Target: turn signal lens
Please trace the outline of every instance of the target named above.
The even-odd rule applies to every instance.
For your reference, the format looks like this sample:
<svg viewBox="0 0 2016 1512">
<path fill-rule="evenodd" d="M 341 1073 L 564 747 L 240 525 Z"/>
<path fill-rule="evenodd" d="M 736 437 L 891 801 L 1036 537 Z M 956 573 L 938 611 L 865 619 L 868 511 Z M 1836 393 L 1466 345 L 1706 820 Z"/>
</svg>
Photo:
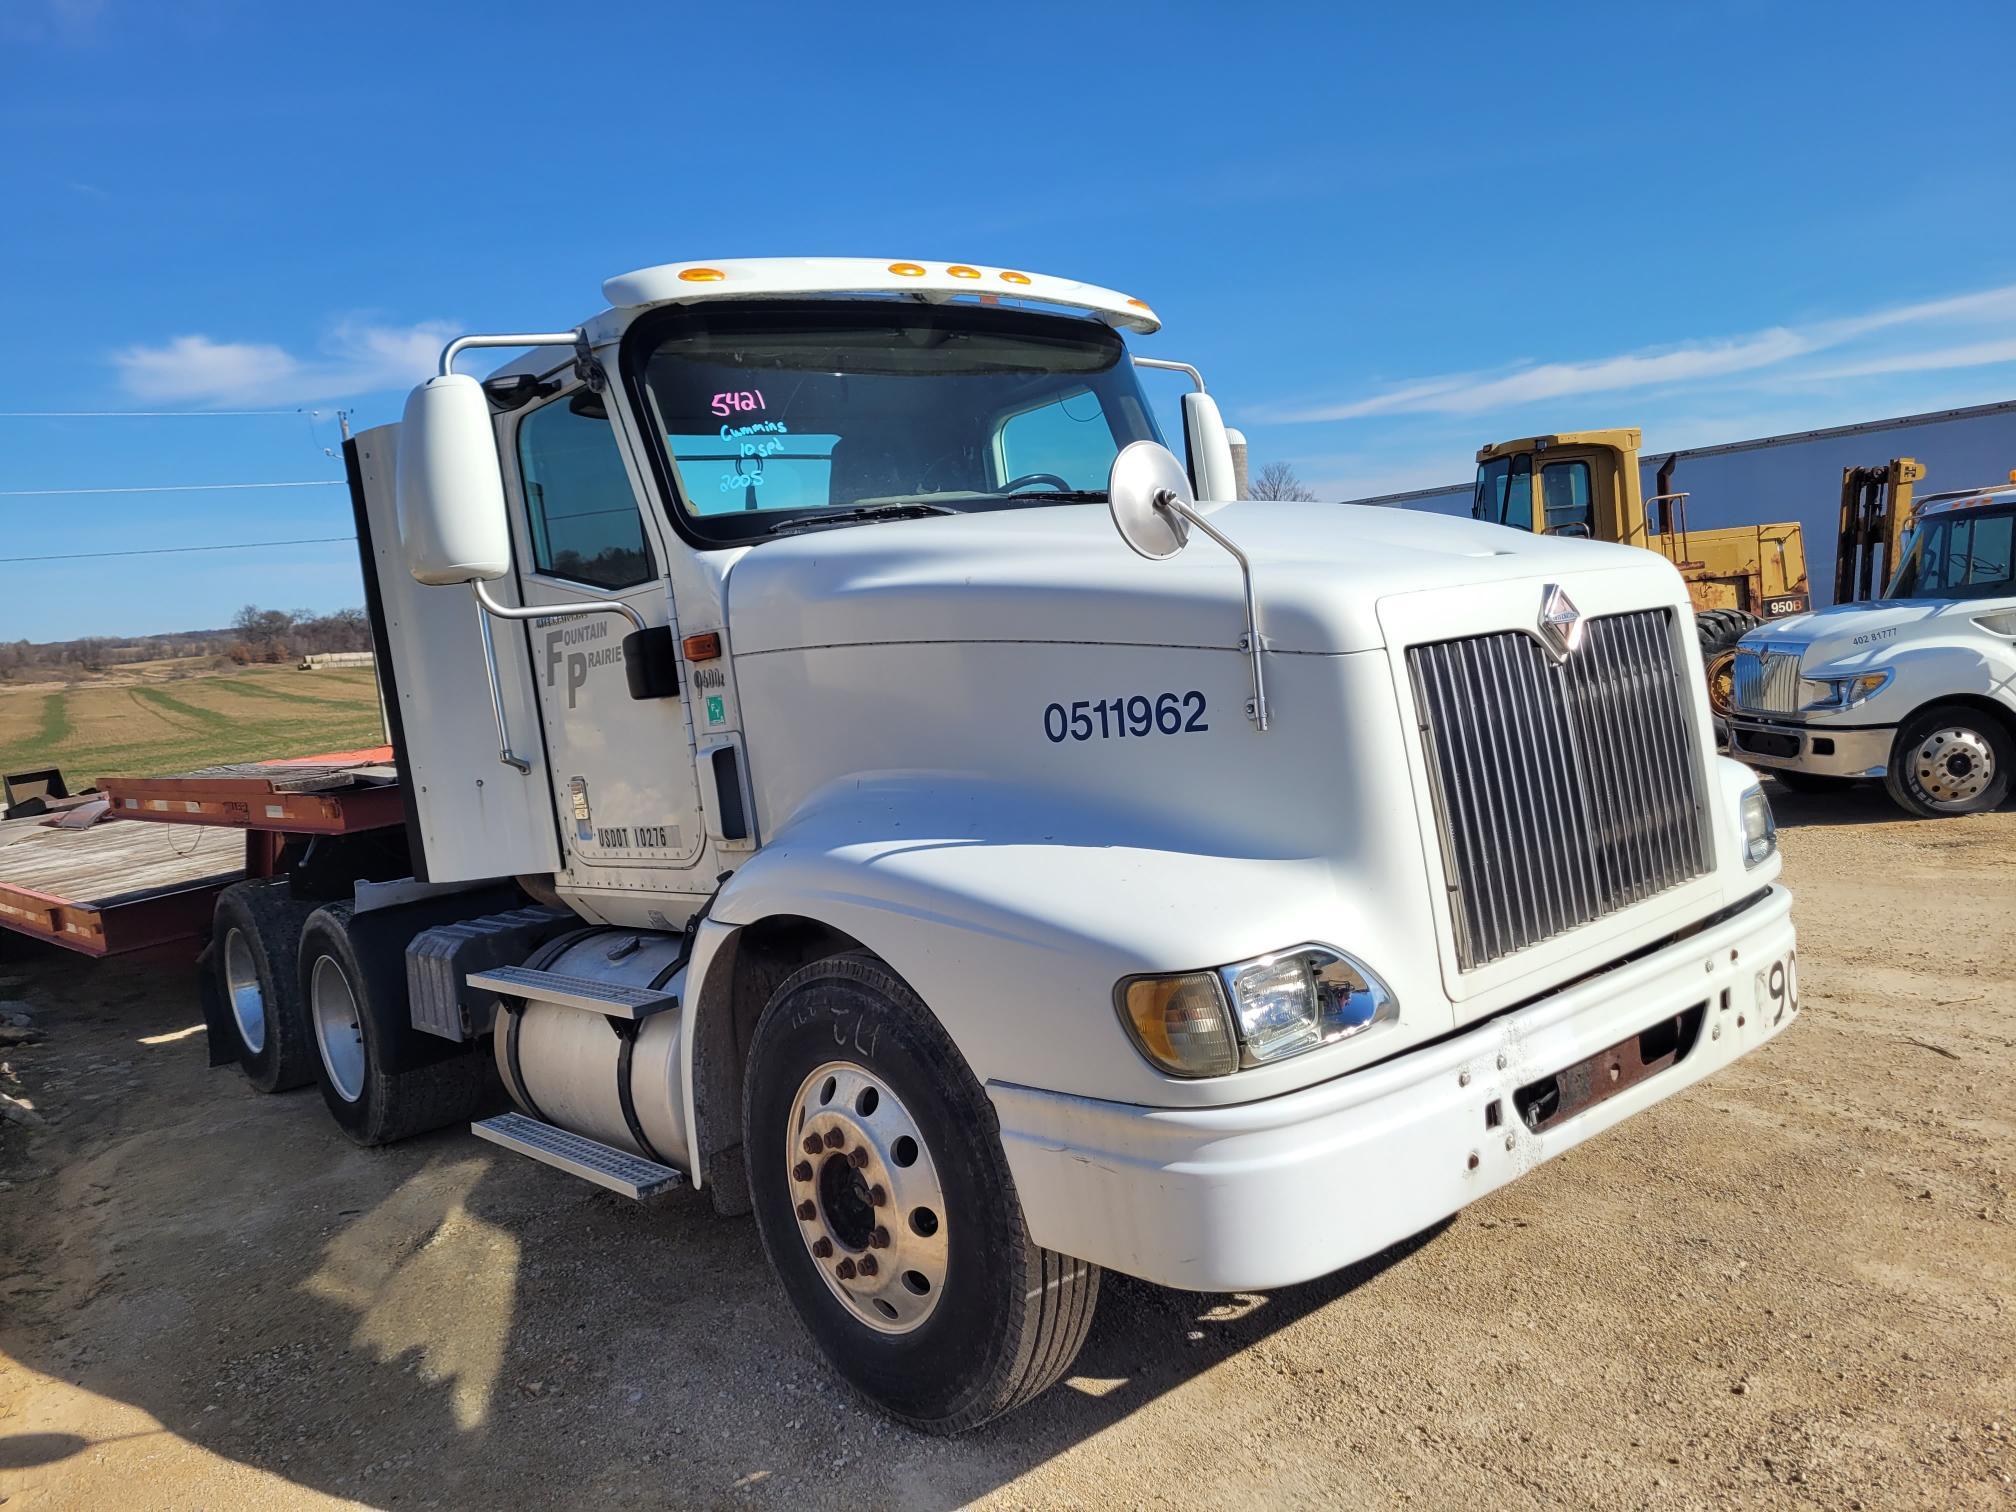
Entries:
<svg viewBox="0 0 2016 1512">
<path fill-rule="evenodd" d="M 899 276 L 912 277 L 924 276 L 926 271 L 923 266 L 910 262 L 899 262 L 888 265 L 888 271 Z"/>
<path fill-rule="evenodd" d="M 1029 285 L 1032 281 L 1029 276 L 1019 272 L 1005 271 L 999 275 L 1003 281 L 1019 285 Z"/>
<path fill-rule="evenodd" d="M 1152 314 L 1151 306 L 1140 300 L 1135 298 L 1129 298 L 1126 302 L 1129 306 L 1141 309 Z"/>
<path fill-rule="evenodd" d="M 982 276 L 978 269 L 965 265 L 950 265 L 947 270 L 949 275 L 960 278 L 977 279 Z"/>
<path fill-rule="evenodd" d="M 1160 1069 L 1175 1076 L 1193 1078 L 1226 1075 L 1238 1068 L 1239 1060 L 1218 979 L 1212 974 L 1203 972 L 1171 977 L 1137 978 L 1124 983 L 1122 994 L 1123 1019 L 1139 1050 Z"/>
<path fill-rule="evenodd" d="M 685 637 L 681 643 L 684 654 L 689 663 L 718 659 L 722 654 L 722 644 L 719 632 L 706 632 Z"/>
<path fill-rule="evenodd" d="M 680 280 L 691 282 L 711 282 L 725 280 L 725 274 L 717 269 L 701 267 L 683 269 L 678 275 Z"/>
</svg>

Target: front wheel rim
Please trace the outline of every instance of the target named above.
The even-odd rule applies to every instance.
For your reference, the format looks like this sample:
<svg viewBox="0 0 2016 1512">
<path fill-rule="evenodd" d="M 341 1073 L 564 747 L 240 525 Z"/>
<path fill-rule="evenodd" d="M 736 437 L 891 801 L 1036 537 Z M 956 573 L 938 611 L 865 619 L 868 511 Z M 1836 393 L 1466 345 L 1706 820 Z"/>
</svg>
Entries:
<svg viewBox="0 0 2016 1512">
<path fill-rule="evenodd" d="M 365 1066 L 365 1054 L 359 1013 L 354 995 L 339 964 L 325 955 L 317 959 L 311 977 L 311 1005 L 318 1049 L 331 1084 L 344 1102 L 355 1103 L 362 1094 Z"/>
<path fill-rule="evenodd" d="M 225 989 L 240 1036 L 247 1050 L 255 1057 L 262 1052 L 266 1041 L 266 1017 L 263 995 L 249 942 L 241 930 L 232 927 L 227 933 L 224 950 Z"/>
<path fill-rule="evenodd" d="M 821 1065 L 806 1077 L 791 1102 L 786 1132 L 787 1189 L 802 1243 L 825 1284 L 850 1315 L 880 1334 L 904 1334 L 922 1325 L 939 1304 L 948 1271 L 948 1221 L 943 1188 L 930 1150 L 912 1113 L 885 1081 L 858 1064 L 836 1061 Z"/>
<path fill-rule="evenodd" d="M 1996 764 L 1993 747 L 1979 731 L 1965 727 L 1945 727 L 1928 734 L 1911 754 L 1910 769 L 1915 785 L 1929 801 L 1946 805 L 1963 804 L 1979 797 L 1994 781 Z"/>
</svg>

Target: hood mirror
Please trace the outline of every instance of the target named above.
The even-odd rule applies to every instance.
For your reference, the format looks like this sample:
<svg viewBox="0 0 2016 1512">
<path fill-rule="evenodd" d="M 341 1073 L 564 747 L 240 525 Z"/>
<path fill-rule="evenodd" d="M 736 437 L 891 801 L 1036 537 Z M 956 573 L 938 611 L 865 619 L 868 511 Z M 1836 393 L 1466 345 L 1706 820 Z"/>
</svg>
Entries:
<svg viewBox="0 0 2016 1512">
<path fill-rule="evenodd" d="M 1138 554 L 1153 561 L 1171 558 L 1184 549 L 1189 540 L 1189 524 L 1183 515 L 1163 504 L 1165 496 L 1189 504 L 1195 503 L 1190 482 L 1181 464 L 1168 449 L 1148 439 L 1132 442 L 1117 455 L 1109 475 L 1108 500 L 1114 526 L 1125 543 Z"/>
<path fill-rule="evenodd" d="M 1193 526 L 1235 558 L 1242 575 L 1245 627 L 1240 648 L 1249 659 L 1252 693 L 1245 710 L 1256 731 L 1267 731 L 1270 720 L 1264 682 L 1263 647 L 1250 562 L 1244 553 L 1198 509 L 1187 475 L 1175 456 L 1158 443 L 1139 439 L 1121 450 L 1109 474 L 1108 503 L 1115 530 L 1134 552 L 1151 560 L 1168 560 L 1185 549 Z"/>
</svg>

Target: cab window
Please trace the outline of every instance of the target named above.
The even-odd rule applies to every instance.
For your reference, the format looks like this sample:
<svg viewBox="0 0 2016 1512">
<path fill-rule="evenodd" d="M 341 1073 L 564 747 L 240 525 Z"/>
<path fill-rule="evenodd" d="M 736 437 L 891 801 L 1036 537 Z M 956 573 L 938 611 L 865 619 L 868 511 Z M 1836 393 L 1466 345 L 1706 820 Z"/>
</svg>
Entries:
<svg viewBox="0 0 2016 1512">
<path fill-rule="evenodd" d="M 1953 598 L 1998 597 L 2016 594 L 2016 512 L 1992 512 L 1977 510 L 1956 511 L 1920 519 L 1903 566 L 1888 596 L 1899 598 Z"/>
<path fill-rule="evenodd" d="M 1480 466 L 1473 501 L 1472 518 L 1525 530 L 1532 529 L 1532 456 L 1521 452 L 1513 457 L 1493 459 Z"/>
<path fill-rule="evenodd" d="M 1107 486 L 1114 454 L 1114 431 L 1104 415 L 1098 396 L 1086 388 L 1076 393 L 1011 416 L 997 434 L 997 464 L 1001 475 L 996 481 L 997 487 L 1025 479 L 1040 479 L 1054 490 L 1060 477 L 1065 487 L 1075 490 L 1102 490 Z"/>
<path fill-rule="evenodd" d="M 1591 472 L 1586 460 L 1547 463 L 1541 470 L 1542 497 L 1546 532 L 1559 533 L 1565 528 L 1579 527 L 1582 533 L 1589 533 L 1591 526 Z"/>
<path fill-rule="evenodd" d="M 539 573 L 608 589 L 632 588 L 653 576 L 637 503 L 613 431 L 599 397 L 584 389 L 570 398 L 554 400 L 525 416 L 518 429 L 518 449 L 535 569 Z"/>
</svg>

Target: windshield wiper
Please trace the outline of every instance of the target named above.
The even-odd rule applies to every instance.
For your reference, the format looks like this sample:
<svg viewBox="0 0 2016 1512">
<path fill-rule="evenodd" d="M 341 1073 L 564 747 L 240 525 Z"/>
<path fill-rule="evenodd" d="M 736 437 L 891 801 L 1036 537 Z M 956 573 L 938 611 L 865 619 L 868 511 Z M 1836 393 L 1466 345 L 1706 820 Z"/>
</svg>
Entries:
<svg viewBox="0 0 2016 1512">
<path fill-rule="evenodd" d="M 769 534 L 779 534 L 822 527 L 831 524 L 844 524 L 892 518 L 918 518 L 936 515 L 948 515 L 956 512 L 940 505 L 917 501 L 911 502 L 884 504 L 828 511 L 781 521 L 769 527 Z"/>
<path fill-rule="evenodd" d="M 1008 494 L 997 494 L 992 497 L 1011 499 L 1020 502 L 1040 503 L 1061 502 L 1086 503 L 1104 503 L 1108 501 L 1107 490 L 1062 490 Z"/>
</svg>

